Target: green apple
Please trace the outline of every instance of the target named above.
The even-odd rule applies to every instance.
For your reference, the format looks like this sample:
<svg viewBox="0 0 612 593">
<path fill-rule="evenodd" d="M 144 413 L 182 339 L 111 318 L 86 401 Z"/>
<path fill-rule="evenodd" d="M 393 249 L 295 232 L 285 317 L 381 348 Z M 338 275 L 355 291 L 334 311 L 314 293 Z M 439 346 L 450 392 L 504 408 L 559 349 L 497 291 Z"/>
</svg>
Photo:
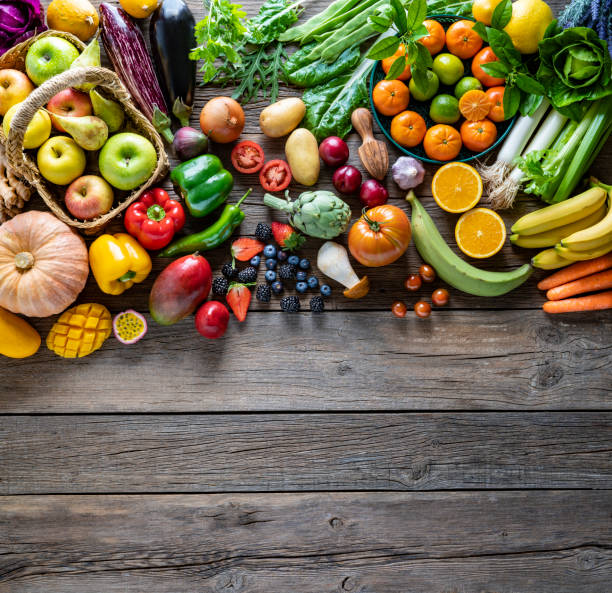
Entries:
<svg viewBox="0 0 612 593">
<path fill-rule="evenodd" d="M 35 41 L 30 47 L 26 55 L 25 63 L 27 76 L 38 86 L 52 77 L 69 69 L 72 63 L 79 56 L 79 52 L 73 44 L 63 38 L 51 36 L 47 36 Z"/>
<path fill-rule="evenodd" d="M 99 155 L 99 167 L 101 175 L 114 187 L 123 190 L 131 190 L 145 182 L 152 175 L 157 163 L 157 155 L 154 146 L 146 137 L 133 133 L 120 133 L 110 137 L 102 148 Z"/>
<path fill-rule="evenodd" d="M 46 141 L 39 149 L 37 155 L 37 164 L 40 172 L 45 179 L 57 185 L 67 185 L 83 174 L 86 166 L 86 158 L 84 150 L 76 144 L 74 140 L 67 136 L 53 136 Z"/>
<path fill-rule="evenodd" d="M 23 141 L 24 148 L 28 149 L 37 148 L 50 137 L 51 129 L 51 121 L 49 115 L 41 109 L 37 111 L 28 125 Z M 8 137 L 11 122 L 21 103 L 17 103 L 10 108 L 6 113 L 2 122 L 4 135 Z"/>
</svg>

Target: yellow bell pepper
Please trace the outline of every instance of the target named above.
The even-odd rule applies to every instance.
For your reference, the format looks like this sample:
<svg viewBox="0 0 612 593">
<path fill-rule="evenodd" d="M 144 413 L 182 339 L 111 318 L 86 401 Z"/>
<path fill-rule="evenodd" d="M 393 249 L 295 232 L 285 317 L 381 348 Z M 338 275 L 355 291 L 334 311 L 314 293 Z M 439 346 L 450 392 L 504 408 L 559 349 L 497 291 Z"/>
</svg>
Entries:
<svg viewBox="0 0 612 593">
<path fill-rule="evenodd" d="M 125 233 L 119 233 L 114 235 L 106 234 L 99 236 L 91 245 L 89 251 L 90 266 L 99 287 L 105 294 L 117 295 L 121 294 L 135 284 L 143 281 L 148 275 L 152 268 L 151 258 L 147 252 L 134 237 Z"/>
<path fill-rule="evenodd" d="M 31 325 L 21 318 L 14 314 L 4 309 L 0 308 L 0 354 L 12 358 L 25 358 L 31 356 L 36 353 L 39 348 L 41 341 L 40 335 Z"/>
</svg>

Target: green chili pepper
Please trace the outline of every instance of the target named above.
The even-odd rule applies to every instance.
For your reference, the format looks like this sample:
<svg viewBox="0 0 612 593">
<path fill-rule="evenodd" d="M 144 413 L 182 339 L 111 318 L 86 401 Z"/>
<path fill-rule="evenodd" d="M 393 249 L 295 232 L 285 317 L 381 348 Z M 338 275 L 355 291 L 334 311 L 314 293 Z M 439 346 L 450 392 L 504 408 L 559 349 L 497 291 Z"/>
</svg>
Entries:
<svg viewBox="0 0 612 593">
<path fill-rule="evenodd" d="M 220 160 L 216 155 L 205 154 L 185 162 L 173 169 L 170 178 L 174 185 L 177 186 L 192 216 L 197 217 L 203 217 L 210 213 L 222 204 L 227 198 L 233 186 L 233 178 L 230 172 L 224 169 Z"/>
<path fill-rule="evenodd" d="M 239 226 L 245 217 L 244 213 L 239 207 L 241 204 L 251 192 L 251 187 L 242 197 L 237 204 L 230 204 L 226 205 L 219 218 L 214 224 L 199 232 L 182 238 L 174 242 L 157 255 L 160 257 L 170 257 L 209 250 L 218 246 L 227 240 L 232 234 L 235 228 Z"/>
</svg>

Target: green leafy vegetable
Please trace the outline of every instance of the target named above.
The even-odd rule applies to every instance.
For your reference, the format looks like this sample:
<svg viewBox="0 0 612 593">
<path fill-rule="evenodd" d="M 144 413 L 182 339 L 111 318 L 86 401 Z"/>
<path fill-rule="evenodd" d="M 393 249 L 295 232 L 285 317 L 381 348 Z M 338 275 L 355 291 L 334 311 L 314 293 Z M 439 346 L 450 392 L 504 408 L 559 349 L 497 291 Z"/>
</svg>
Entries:
<svg viewBox="0 0 612 593">
<path fill-rule="evenodd" d="M 285 63 L 284 70 L 287 81 L 301 87 L 312 87 L 323 84 L 342 74 L 346 73 L 354 68 L 360 62 L 361 54 L 358 45 L 352 47 L 347 49 L 333 62 L 329 64 L 320 59 L 313 62 L 308 62 L 307 55 L 312 48 L 312 44 L 295 52 Z M 293 57 L 297 54 L 301 54 L 296 57 Z"/>
<path fill-rule="evenodd" d="M 286 0 L 266 0 L 259 10 L 258 14 L 247 22 L 247 41 L 252 44 L 257 45 L 263 45 L 268 44 L 274 41 L 292 25 L 298 20 L 299 12 L 297 9 L 298 3 L 291 4 Z"/>
</svg>

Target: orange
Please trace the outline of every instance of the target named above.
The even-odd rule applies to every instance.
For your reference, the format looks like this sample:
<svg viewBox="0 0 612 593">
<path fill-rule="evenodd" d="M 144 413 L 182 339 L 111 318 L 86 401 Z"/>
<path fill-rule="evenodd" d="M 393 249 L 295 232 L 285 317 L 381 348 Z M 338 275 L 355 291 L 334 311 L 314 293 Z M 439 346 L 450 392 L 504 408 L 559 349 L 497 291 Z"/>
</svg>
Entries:
<svg viewBox="0 0 612 593">
<path fill-rule="evenodd" d="M 488 75 L 481 67 L 482 64 L 498 61 L 498 58 L 489 46 L 480 50 L 473 58 L 471 68 L 473 76 L 479 80 L 484 86 L 489 87 L 503 85 L 506 80 L 503 78 L 499 78 Z"/>
<path fill-rule="evenodd" d="M 505 87 L 501 86 L 490 87 L 486 92 L 486 94 L 491 104 L 491 109 L 488 116 L 492 121 L 498 123 L 505 120 L 503 105 L 503 100 Z"/>
<path fill-rule="evenodd" d="M 394 117 L 391 123 L 390 132 L 393 139 L 401 145 L 407 147 L 414 147 L 421 143 L 426 133 L 426 125 L 425 121 L 421 115 L 413 111 L 404 111 Z"/>
<path fill-rule="evenodd" d="M 455 229 L 455 239 L 460 250 L 468 256 L 481 259 L 491 257 L 500 251 L 504 244 L 506 237 L 506 229 L 502 218 L 495 212 L 487 208 L 476 208 L 462 215 L 457 222 Z"/>
<path fill-rule="evenodd" d="M 448 161 L 454 159 L 460 152 L 462 145 L 461 137 L 458 131 L 454 127 L 444 124 L 439 124 L 427 129 L 423 143 L 424 149 L 428 157 L 435 160 Z"/>
<path fill-rule="evenodd" d="M 487 118 L 479 121 L 464 121 L 460 129 L 462 141 L 465 146 L 470 150 L 476 152 L 482 152 L 491 146 L 495 141 L 497 137 L 497 130 L 495 124 Z"/>
<path fill-rule="evenodd" d="M 382 60 L 381 64 L 383 71 L 387 74 L 395 60 L 401 56 L 405 55 L 405 47 L 401 43 L 395 53 L 391 56 Z M 396 79 L 402 81 L 411 79 L 411 71 L 410 66 L 411 65 L 407 64 L 404 70 Z"/>
<path fill-rule="evenodd" d="M 441 51 L 445 44 L 445 32 L 443 26 L 437 21 L 428 19 L 422 22 L 427 29 L 429 33 L 428 35 L 417 40 L 426 47 L 431 55 L 434 55 Z"/>
<path fill-rule="evenodd" d="M 471 209 L 478 203 L 482 195 L 483 187 L 482 179 L 474 167 L 462 162 L 451 162 L 440 167 L 433 177 L 432 184 L 432 193 L 437 204 L 444 210 L 451 213 L 461 213 Z"/>
<path fill-rule="evenodd" d="M 459 101 L 459 109 L 462 115 L 469 121 L 475 121 L 484 119 L 489 113 L 491 109 L 491 102 L 483 90 L 471 90 L 463 94 Z"/>
<path fill-rule="evenodd" d="M 382 80 L 376 84 L 373 90 L 373 102 L 379 112 L 384 115 L 389 116 L 393 116 L 405 110 L 409 103 L 410 94 L 407 86 L 402 82 L 398 80 Z"/>
<path fill-rule="evenodd" d="M 449 51 L 455 55 L 462 59 L 468 59 L 473 57 L 481 48 L 483 44 L 482 38 L 473 30 L 474 22 L 467 20 L 461 20 L 453 23 L 446 31 L 446 44 Z"/>
</svg>

